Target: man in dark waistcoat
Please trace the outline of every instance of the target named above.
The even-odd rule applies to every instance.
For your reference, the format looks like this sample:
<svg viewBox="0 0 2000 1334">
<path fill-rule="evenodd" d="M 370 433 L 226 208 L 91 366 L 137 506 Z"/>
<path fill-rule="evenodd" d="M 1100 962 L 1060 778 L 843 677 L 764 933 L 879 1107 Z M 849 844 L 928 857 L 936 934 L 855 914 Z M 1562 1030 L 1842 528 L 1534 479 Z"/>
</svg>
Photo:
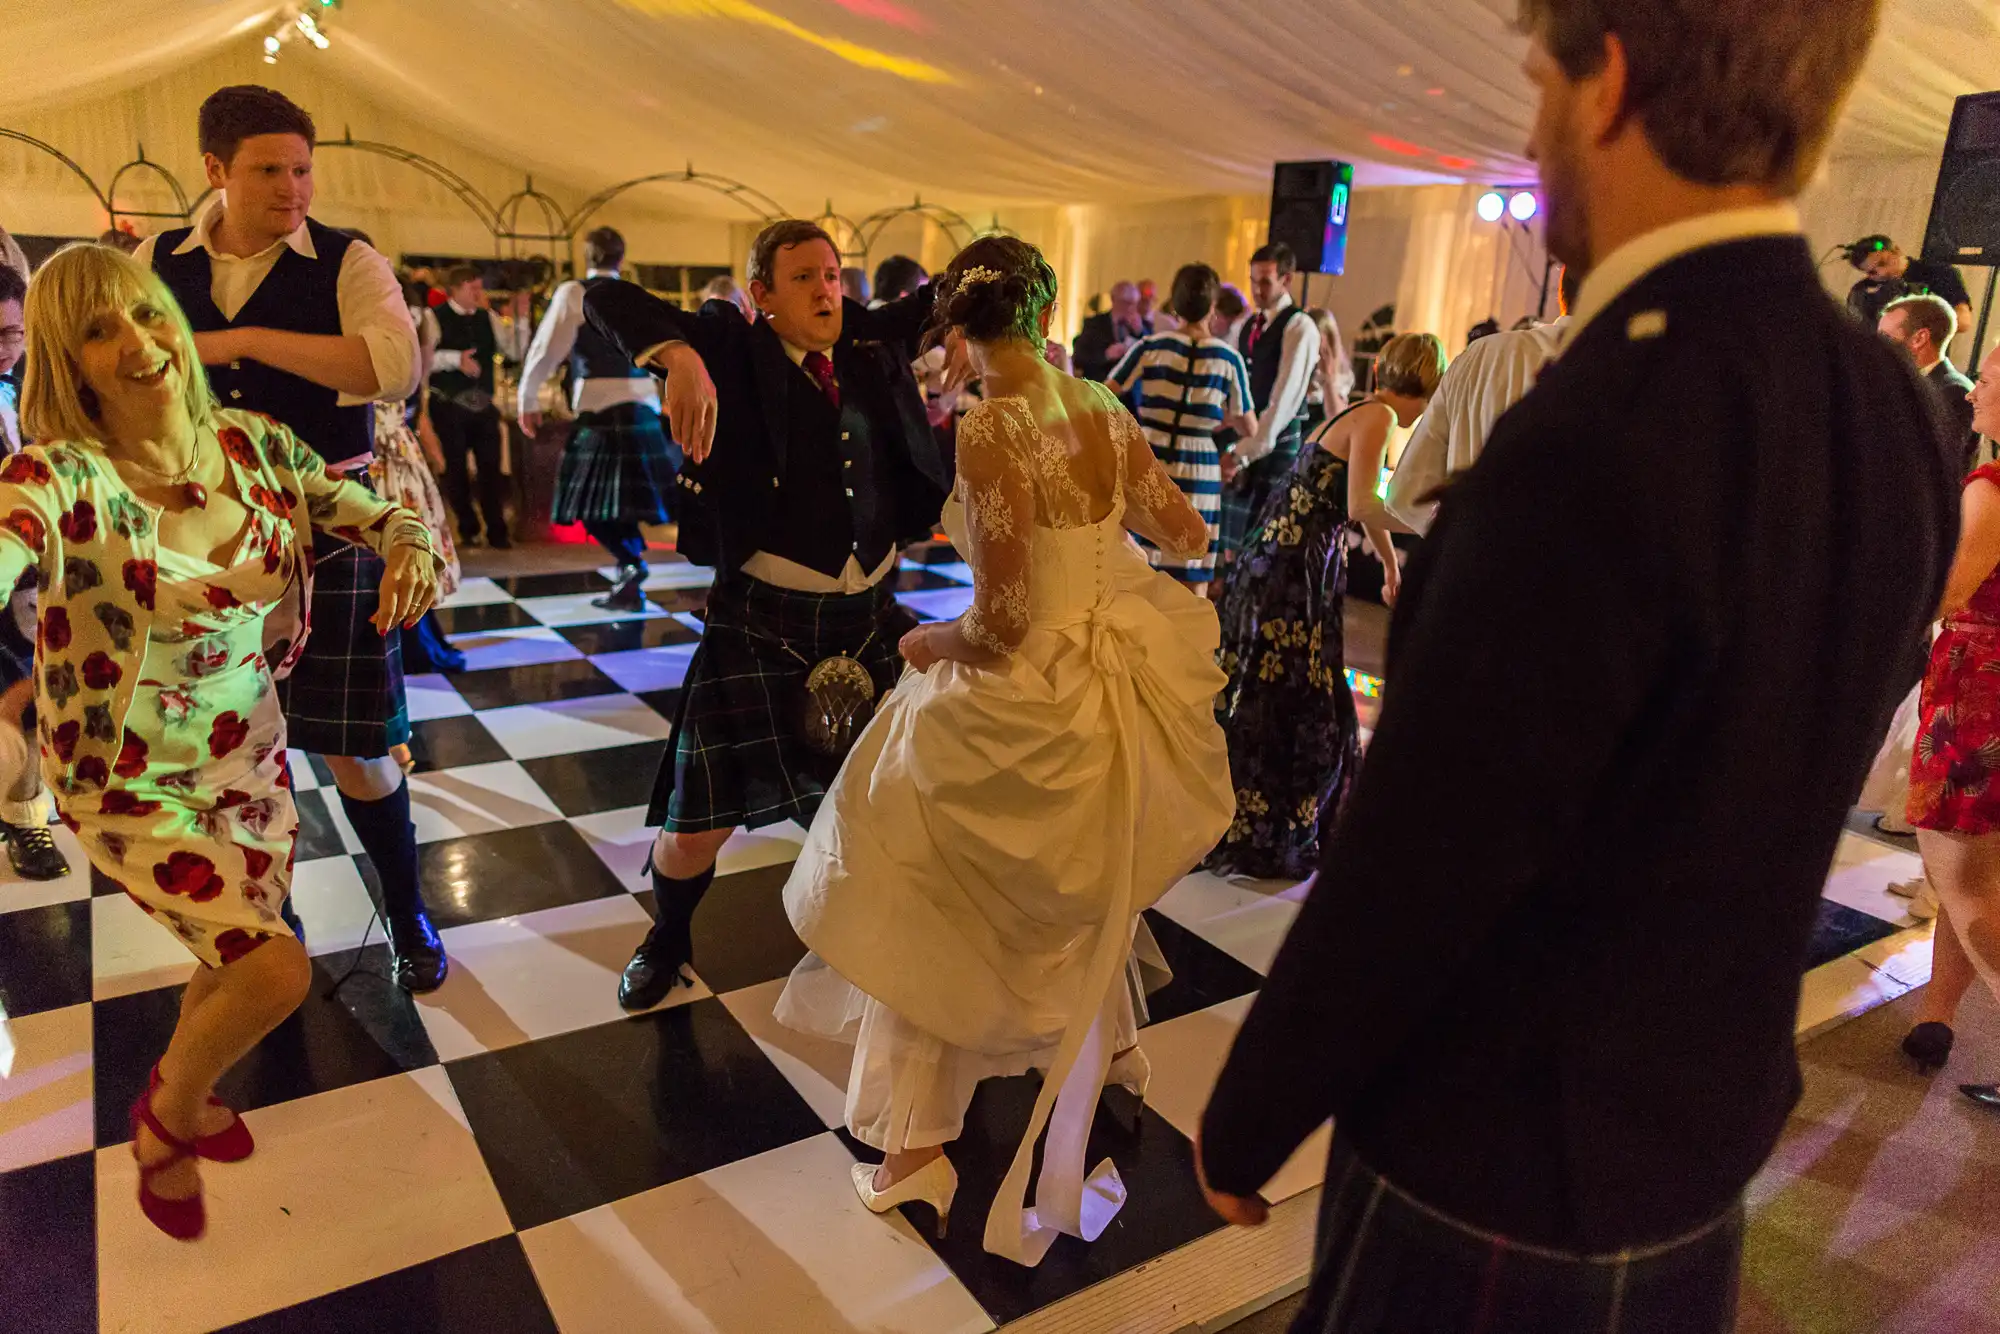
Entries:
<svg viewBox="0 0 2000 1334">
<path fill-rule="evenodd" d="M 900 673 L 898 642 L 914 620 L 891 595 L 901 546 L 930 538 L 950 485 L 909 366 L 931 305 L 931 289 L 873 311 L 843 299 L 838 248 L 817 224 L 789 219 L 766 228 L 753 247 L 748 279 L 760 316 L 751 324 L 728 302 L 711 301 L 697 314 L 685 314 L 630 283 L 604 283 L 585 294 L 587 318 L 634 362 L 665 372 L 674 436 L 687 451 L 680 477 L 680 549 L 691 561 L 716 568 L 705 633 L 689 666 L 668 751 L 656 783 L 648 821 L 661 826 L 651 862 L 659 919 L 620 981 L 620 1003 L 639 1010 L 663 999 L 691 959 L 690 922 L 723 844 L 735 829 L 811 820 L 855 734 Z M 864 668 L 869 681 L 840 698 L 823 683 L 836 661 L 807 689 L 814 668 L 842 656 Z"/>
<path fill-rule="evenodd" d="M 265 413 L 289 427 L 324 459 L 328 472 L 369 485 L 374 400 L 399 401 L 414 392 L 418 358 L 417 337 L 393 269 L 374 248 L 311 219 L 314 125 L 305 111 L 274 90 L 248 85 L 218 89 L 200 108 L 200 143 L 210 185 L 223 193 L 191 226 L 144 241 L 134 257 L 158 271 L 186 313 L 220 404 Z M 422 899 L 407 783 L 389 749 L 411 738 L 398 637 L 374 629 L 384 562 L 367 549 L 316 532 L 311 634 L 294 669 L 278 686 L 292 747 L 327 757 L 347 815 L 382 882 L 382 913 L 400 986 L 424 992 L 441 984 L 448 964 Z"/>
<path fill-rule="evenodd" d="M 577 417 L 560 461 L 551 519 L 558 524 L 581 522 L 586 532 L 612 555 L 619 569 L 613 591 L 592 603 L 607 610 L 638 612 L 644 610 L 643 584 L 648 572 L 641 525 L 670 523 L 681 452 L 663 430 L 656 382 L 584 318 L 584 297 L 598 286 L 619 281 L 626 248 L 622 234 L 602 226 L 585 236 L 586 277 L 557 287 L 525 361 L 519 388 L 519 421 L 530 436 L 540 429 L 539 395 L 543 385 L 565 361 L 570 371 L 570 404 Z"/>
<path fill-rule="evenodd" d="M 482 273 L 472 265 L 455 265 L 445 273 L 446 301 L 423 312 L 419 330 L 420 341 L 428 353 L 429 371 L 423 410 L 435 431 L 445 457 L 444 491 L 457 519 L 460 546 L 473 548 L 485 543 L 502 550 L 512 548 L 505 512 L 505 487 L 502 469 L 502 418 L 495 400 L 496 360 L 508 335 L 487 305 Z M 473 481 L 468 469 L 468 458 L 476 468 L 478 504 L 475 510 Z"/>
<path fill-rule="evenodd" d="M 1240 334 L 1238 346 L 1249 368 L 1258 428 L 1252 436 L 1227 442 L 1219 544 L 1221 559 L 1231 562 L 1247 540 L 1250 527 L 1270 493 L 1282 486 L 1298 456 L 1304 436 L 1308 394 L 1320 351 L 1319 328 L 1293 300 L 1288 286 L 1298 267 L 1294 251 L 1281 242 L 1264 245 L 1254 252 L 1250 268 L 1251 294 L 1257 309 Z"/>
</svg>

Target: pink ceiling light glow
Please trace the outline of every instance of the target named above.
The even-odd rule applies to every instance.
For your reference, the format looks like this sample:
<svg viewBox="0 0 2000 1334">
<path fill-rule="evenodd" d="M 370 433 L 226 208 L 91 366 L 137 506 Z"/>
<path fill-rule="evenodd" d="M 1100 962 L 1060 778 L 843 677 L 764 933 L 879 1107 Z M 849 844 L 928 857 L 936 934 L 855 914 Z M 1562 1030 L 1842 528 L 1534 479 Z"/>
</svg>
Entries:
<svg viewBox="0 0 2000 1334">
<path fill-rule="evenodd" d="M 834 4 L 854 14 L 913 32 L 928 32 L 931 26 L 926 18 L 888 0 L 831 0 Z"/>
</svg>

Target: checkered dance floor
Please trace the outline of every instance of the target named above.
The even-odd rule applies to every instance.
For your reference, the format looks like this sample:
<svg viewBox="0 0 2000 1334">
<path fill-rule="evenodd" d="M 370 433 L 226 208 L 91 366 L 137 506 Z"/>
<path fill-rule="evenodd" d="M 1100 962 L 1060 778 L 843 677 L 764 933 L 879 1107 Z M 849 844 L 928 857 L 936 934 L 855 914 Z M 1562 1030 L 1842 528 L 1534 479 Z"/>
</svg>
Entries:
<svg viewBox="0 0 2000 1334">
<path fill-rule="evenodd" d="M 222 1094 L 247 1112 L 261 1150 L 240 1166 L 206 1165 L 210 1235 L 191 1247 L 157 1234 L 137 1211 L 125 1113 L 171 1031 L 191 958 L 121 894 L 94 893 L 87 871 L 51 885 L 0 881 L 0 1327 L 24 1332 L 265 1330 L 790 1332 L 794 1331 L 1179 1330 L 1294 1283 L 1303 1273 L 1321 1140 L 1302 1151 L 1271 1189 L 1284 1202 L 1264 1235 L 1222 1231 L 1194 1187 L 1189 1138 L 1230 1039 L 1298 906 L 1295 887 L 1190 877 L 1148 915 L 1175 972 L 1143 1036 L 1157 1076 L 1143 1109 L 1111 1092 L 1090 1152 L 1117 1160 L 1131 1201 L 1098 1243 L 1060 1242 L 1040 1269 L 1025 1270 L 983 1254 L 979 1225 L 1032 1103 L 1033 1077 L 984 1085 L 953 1155 L 963 1180 L 951 1238 L 936 1242 L 899 1216 L 871 1217 L 851 1192 L 846 1166 L 864 1151 L 840 1129 L 848 1049 L 780 1030 L 769 1011 L 801 952 L 778 898 L 803 832 L 792 825 L 737 836 L 695 924 L 702 985 L 639 1017 L 618 1010 L 616 977 L 650 922 L 643 809 L 700 620 L 708 572 L 671 563 L 655 571 L 644 616 L 614 618 L 589 605 L 608 582 L 597 572 L 470 580 L 441 613 L 470 670 L 411 681 L 419 772 L 412 781 L 425 887 L 454 964 L 445 988 L 415 1000 L 386 983 L 387 951 L 370 920 L 367 865 L 321 770 L 294 756 L 302 828 L 295 893 L 320 978 L 307 1004 L 229 1076 Z M 1830 883 L 1801 1028 L 1817 1028 L 1923 981 L 1928 943 L 1882 886 L 1915 873 L 1910 854 L 1850 834 Z M 970 598 L 966 568 L 944 549 L 905 566 L 902 598 L 925 616 L 954 616 Z M 85 862 L 66 830 L 57 831 L 75 866 Z M 1392 897 L 1378 929 L 1398 930 Z"/>
</svg>

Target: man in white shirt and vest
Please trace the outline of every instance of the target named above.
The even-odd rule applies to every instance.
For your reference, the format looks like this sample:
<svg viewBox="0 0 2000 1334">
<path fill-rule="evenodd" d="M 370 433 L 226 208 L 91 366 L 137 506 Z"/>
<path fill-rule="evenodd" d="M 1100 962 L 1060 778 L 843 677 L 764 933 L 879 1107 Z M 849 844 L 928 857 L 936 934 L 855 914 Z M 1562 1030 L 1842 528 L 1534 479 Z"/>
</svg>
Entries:
<svg viewBox="0 0 2000 1334">
<path fill-rule="evenodd" d="M 585 236 L 586 277 L 558 285 L 525 362 L 519 387 L 519 421 L 531 436 L 543 424 L 538 401 L 543 384 L 566 362 L 570 373 L 570 404 L 577 417 L 560 462 L 551 519 L 558 524 L 577 523 L 617 561 L 617 578 L 611 593 L 593 600 L 598 608 L 636 613 L 645 610 L 646 544 L 641 525 L 670 523 L 681 454 L 663 429 L 656 381 L 585 320 L 584 297 L 598 286 L 618 282 L 627 246 L 621 233 L 603 226 Z"/>
<path fill-rule="evenodd" d="M 1320 353 L 1319 327 L 1294 301 L 1288 286 L 1297 269 L 1296 255 L 1285 243 L 1264 244 L 1253 254 L 1250 269 L 1251 298 L 1256 309 L 1242 330 L 1238 347 L 1249 369 L 1258 427 L 1252 435 L 1235 441 L 1226 449 L 1218 558 L 1228 564 L 1242 548 L 1257 515 L 1272 492 L 1280 487 L 1297 459 L 1303 441 L 1309 391 Z"/>
<path fill-rule="evenodd" d="M 199 115 L 200 144 L 210 185 L 222 194 L 192 225 L 145 240 L 134 257 L 158 271 L 186 314 L 220 404 L 265 413 L 289 427 L 323 459 L 329 472 L 368 485 L 375 400 L 405 400 L 416 388 L 419 344 L 401 289 L 387 259 L 367 245 L 311 219 L 315 130 L 310 115 L 275 90 L 244 84 L 220 89 L 205 101 Z M 311 633 L 297 665 L 278 685 L 292 747 L 326 757 L 350 822 L 378 873 L 397 983 L 414 992 L 441 985 L 448 963 L 421 896 L 408 786 L 389 749 L 411 738 L 398 636 L 374 630 L 382 560 L 366 549 L 316 532 Z"/>
</svg>

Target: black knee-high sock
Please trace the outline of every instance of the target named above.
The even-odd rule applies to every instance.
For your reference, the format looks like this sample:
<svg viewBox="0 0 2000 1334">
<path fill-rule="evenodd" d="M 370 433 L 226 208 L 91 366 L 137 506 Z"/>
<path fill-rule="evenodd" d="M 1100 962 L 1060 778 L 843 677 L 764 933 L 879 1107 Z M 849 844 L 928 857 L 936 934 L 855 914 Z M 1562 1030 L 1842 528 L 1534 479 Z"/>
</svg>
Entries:
<svg viewBox="0 0 2000 1334">
<path fill-rule="evenodd" d="M 407 913 L 424 909 L 418 874 L 417 843 L 410 815 L 410 798 L 406 779 L 388 797 L 368 802 L 341 792 L 342 805 L 363 847 L 373 863 L 382 885 L 384 915 Z"/>
<path fill-rule="evenodd" d="M 712 866 L 692 877 L 682 878 L 668 877 L 653 864 L 650 868 L 659 916 L 650 936 L 659 946 L 672 952 L 675 962 L 686 962 L 692 959 L 691 923 L 695 910 L 714 879 L 716 869 Z"/>
</svg>

